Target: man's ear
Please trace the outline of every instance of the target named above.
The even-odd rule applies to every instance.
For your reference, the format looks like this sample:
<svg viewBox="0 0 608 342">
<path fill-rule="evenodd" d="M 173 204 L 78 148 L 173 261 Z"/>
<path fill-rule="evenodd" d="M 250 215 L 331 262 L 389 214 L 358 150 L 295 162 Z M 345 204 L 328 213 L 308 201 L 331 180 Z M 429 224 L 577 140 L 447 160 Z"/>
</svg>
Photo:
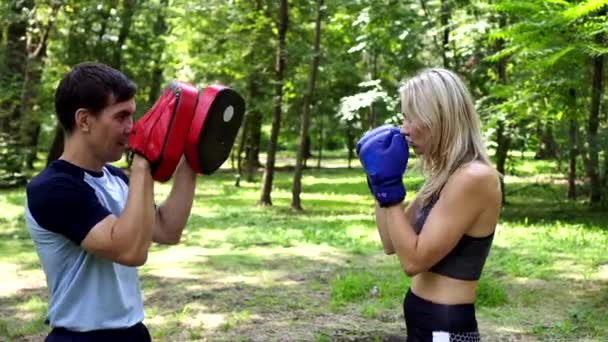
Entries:
<svg viewBox="0 0 608 342">
<path fill-rule="evenodd" d="M 79 108 L 75 113 L 75 127 L 84 132 L 89 132 L 90 130 L 90 113 L 87 109 L 83 108 Z"/>
</svg>

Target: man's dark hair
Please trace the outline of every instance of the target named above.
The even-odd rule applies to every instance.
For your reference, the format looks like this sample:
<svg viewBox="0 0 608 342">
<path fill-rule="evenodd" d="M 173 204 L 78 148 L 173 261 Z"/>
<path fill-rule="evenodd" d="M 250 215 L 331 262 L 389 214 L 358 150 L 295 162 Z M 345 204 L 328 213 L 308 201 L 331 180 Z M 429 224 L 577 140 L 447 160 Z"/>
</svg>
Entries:
<svg viewBox="0 0 608 342">
<path fill-rule="evenodd" d="M 75 122 L 75 112 L 80 108 L 84 108 L 90 111 L 93 115 L 97 115 L 107 106 L 115 102 L 121 102 L 133 98 L 137 90 L 137 86 L 121 72 L 101 63 L 84 62 L 75 66 L 65 75 L 56 89 L 55 98 L 55 106 L 58 119 L 65 131 L 69 134 L 74 130 Z"/>
</svg>

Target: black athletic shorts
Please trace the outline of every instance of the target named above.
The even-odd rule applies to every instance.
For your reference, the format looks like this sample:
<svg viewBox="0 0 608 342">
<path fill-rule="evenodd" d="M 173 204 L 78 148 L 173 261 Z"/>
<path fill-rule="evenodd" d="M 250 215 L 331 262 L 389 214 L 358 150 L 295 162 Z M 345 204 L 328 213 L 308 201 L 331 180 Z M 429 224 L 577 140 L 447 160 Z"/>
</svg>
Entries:
<svg viewBox="0 0 608 342">
<path fill-rule="evenodd" d="M 124 329 L 97 330 L 84 332 L 76 332 L 57 327 L 53 328 L 45 340 L 45 342 L 123 342 L 151 342 L 151 337 L 147 328 L 143 323 L 139 323 L 131 327 Z"/>
<path fill-rule="evenodd" d="M 407 342 L 476 342 L 480 341 L 475 313 L 474 304 L 446 305 L 433 303 L 417 296 L 409 289 L 404 299 L 403 307 L 407 331 Z"/>
</svg>

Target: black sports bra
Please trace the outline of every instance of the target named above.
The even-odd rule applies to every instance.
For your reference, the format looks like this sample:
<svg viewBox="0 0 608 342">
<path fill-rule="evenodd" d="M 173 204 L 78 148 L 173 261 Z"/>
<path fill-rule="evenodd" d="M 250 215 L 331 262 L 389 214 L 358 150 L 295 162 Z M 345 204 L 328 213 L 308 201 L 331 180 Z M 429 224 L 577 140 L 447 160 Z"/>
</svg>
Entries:
<svg viewBox="0 0 608 342">
<path fill-rule="evenodd" d="M 454 248 L 442 259 L 430 268 L 429 271 L 435 273 L 462 280 L 479 280 L 486 259 L 488 255 L 493 241 L 494 233 L 487 236 L 479 238 L 470 236 L 465 234 Z M 416 213 L 414 228 L 416 234 L 420 234 L 426 220 L 432 209 L 439 198 L 439 194 L 433 195 L 429 203 L 419 209 Z"/>
</svg>

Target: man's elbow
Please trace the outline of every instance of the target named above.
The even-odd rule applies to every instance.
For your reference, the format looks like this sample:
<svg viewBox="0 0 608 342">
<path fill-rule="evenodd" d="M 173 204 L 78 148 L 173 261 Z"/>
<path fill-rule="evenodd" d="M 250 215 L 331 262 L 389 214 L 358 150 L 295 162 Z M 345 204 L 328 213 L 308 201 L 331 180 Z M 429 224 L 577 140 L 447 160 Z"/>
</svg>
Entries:
<svg viewBox="0 0 608 342">
<path fill-rule="evenodd" d="M 181 240 L 181 232 L 168 237 L 164 242 L 163 244 L 168 245 L 177 245 Z"/>
<path fill-rule="evenodd" d="M 157 233 L 154 238 L 154 242 L 163 245 L 174 245 L 178 244 L 181 240 L 183 228 L 176 227 L 172 228 L 168 227 L 161 227 Z"/>
<path fill-rule="evenodd" d="M 125 266 L 134 267 L 136 267 L 143 266 L 147 261 L 148 255 L 148 251 L 146 250 L 142 252 L 133 252 L 126 254 L 116 262 L 123 265 Z"/>
</svg>

